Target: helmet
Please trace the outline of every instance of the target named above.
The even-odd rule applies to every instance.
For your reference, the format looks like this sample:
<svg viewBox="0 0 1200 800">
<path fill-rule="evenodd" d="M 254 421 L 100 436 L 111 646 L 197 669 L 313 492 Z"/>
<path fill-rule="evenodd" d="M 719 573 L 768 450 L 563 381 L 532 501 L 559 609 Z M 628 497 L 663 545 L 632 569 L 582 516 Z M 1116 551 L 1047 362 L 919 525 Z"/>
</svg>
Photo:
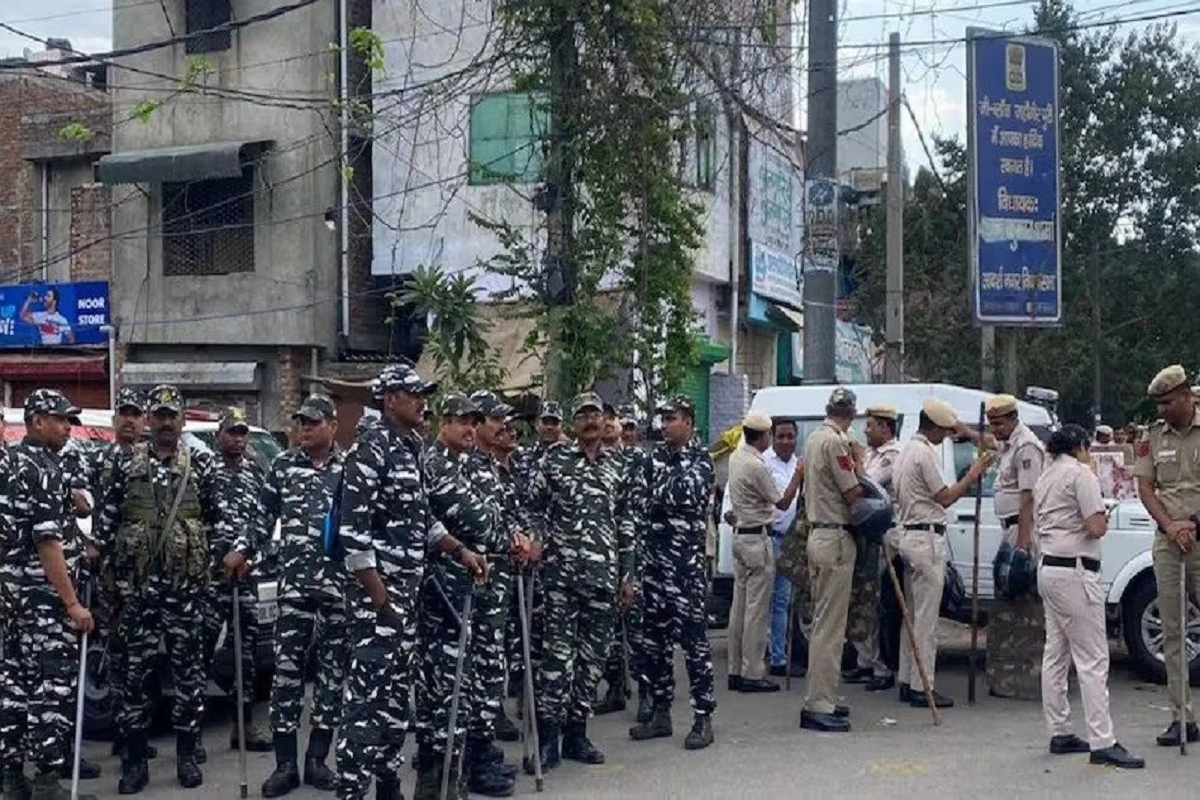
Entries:
<svg viewBox="0 0 1200 800">
<path fill-rule="evenodd" d="M 892 528 L 894 521 L 892 501 L 886 490 L 877 482 L 866 476 L 860 476 L 860 484 L 864 490 L 863 496 L 856 500 L 850 507 L 848 524 L 856 533 L 870 541 L 881 541 L 888 530 Z"/>
</svg>

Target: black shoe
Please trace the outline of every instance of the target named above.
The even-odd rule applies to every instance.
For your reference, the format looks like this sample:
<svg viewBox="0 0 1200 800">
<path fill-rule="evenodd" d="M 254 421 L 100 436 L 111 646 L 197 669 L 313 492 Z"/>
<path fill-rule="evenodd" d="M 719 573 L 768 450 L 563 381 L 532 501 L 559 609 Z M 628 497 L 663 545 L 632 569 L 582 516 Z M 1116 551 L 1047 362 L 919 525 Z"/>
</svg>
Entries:
<svg viewBox="0 0 1200 800">
<path fill-rule="evenodd" d="M 314 728 L 311 732 L 305 758 L 305 765 L 303 782 L 321 791 L 335 791 L 338 783 L 335 773 L 325 764 L 332 744 L 333 731 L 326 729 Z"/>
<path fill-rule="evenodd" d="M 605 763 L 606 758 L 604 753 L 594 746 L 586 735 L 586 722 L 573 722 L 564 726 L 561 753 L 563 758 L 586 764 L 597 765 Z"/>
<path fill-rule="evenodd" d="M 738 691 L 741 689 L 742 679 L 740 675 L 729 675 L 727 679 L 727 689 L 730 691 Z"/>
<path fill-rule="evenodd" d="M 30 800 L 72 800 L 72 791 L 61 783 L 57 769 L 46 772 L 38 772 L 30 783 Z M 78 794 L 78 800 L 98 800 L 94 795 Z"/>
<path fill-rule="evenodd" d="M 481 738 L 469 738 L 466 744 L 465 765 L 467 772 L 467 789 L 472 793 L 490 797 L 508 797 L 515 791 L 515 776 L 504 771 L 503 754 L 492 750 L 491 742 Z"/>
<path fill-rule="evenodd" d="M 643 686 L 639 686 L 638 695 L 638 705 L 636 719 L 637 723 L 646 723 L 650 722 L 654 715 L 654 706 L 650 696 L 648 689 Z"/>
<path fill-rule="evenodd" d="M 177 781 L 183 789 L 192 789 L 201 786 L 203 782 L 203 775 L 196 760 L 196 734 L 187 732 L 177 732 Z"/>
<path fill-rule="evenodd" d="M 297 761 L 298 757 L 296 733 L 275 732 L 273 736 L 273 747 L 276 759 L 276 768 L 262 785 L 261 793 L 264 798 L 274 798 L 286 795 L 300 786 L 300 778 Z M 314 730 L 310 743 L 309 750 L 313 750 L 313 740 L 319 731 Z M 329 749 L 326 744 L 326 754 Z M 317 742 L 318 748 L 321 743 Z"/>
<path fill-rule="evenodd" d="M 472 768 L 483 765 L 509 778 L 515 778 L 519 769 L 514 765 L 506 763 L 504 752 L 492 742 L 485 739 L 476 738 L 468 740 L 466 758 L 472 764 Z"/>
<path fill-rule="evenodd" d="M 643 741 L 658 738 L 670 738 L 673 734 L 673 727 L 669 709 L 665 708 L 654 709 L 650 720 L 632 727 L 629 732 L 630 738 L 636 741 Z"/>
<path fill-rule="evenodd" d="M 849 721 L 831 714 L 822 714 L 803 710 L 801 714 L 800 728 L 824 732 L 849 732 L 851 728 Z"/>
<path fill-rule="evenodd" d="M 788 670 L 786 665 L 771 665 L 768 671 L 769 675 L 775 677 L 788 677 Z"/>
<path fill-rule="evenodd" d="M 1181 725 L 1179 721 L 1173 721 L 1156 740 L 1158 745 L 1166 747 L 1179 746 L 1180 742 L 1180 731 Z M 1194 743 L 1200 740 L 1200 728 L 1198 728 L 1196 723 L 1187 723 L 1186 728 L 1187 743 Z"/>
<path fill-rule="evenodd" d="M 559 742 L 559 728 L 556 723 L 544 720 L 538 722 L 538 741 L 541 766 L 543 773 L 558 766 L 561 760 L 561 754 Z M 535 767 L 532 758 L 526 758 L 523 764 L 525 772 L 530 775 L 535 775 Z"/>
<path fill-rule="evenodd" d="M 887 676 L 873 676 L 865 685 L 865 691 L 870 692 L 877 692 L 891 690 L 895 685 L 895 678 L 892 674 Z"/>
<path fill-rule="evenodd" d="M 607 691 L 603 699 L 597 705 L 594 710 L 595 715 L 603 715 L 625 710 L 626 706 L 626 699 L 620 680 L 609 682 Z"/>
<path fill-rule="evenodd" d="M 847 719 L 850 717 L 851 711 L 850 707 L 845 705 L 835 705 L 833 716 L 840 719 Z"/>
<path fill-rule="evenodd" d="M 898 698 L 901 703 L 910 703 L 914 697 L 914 693 L 909 684 L 901 683 L 898 690 Z"/>
<path fill-rule="evenodd" d="M 1049 746 L 1049 752 L 1056 755 L 1085 753 L 1090 752 L 1090 747 L 1088 743 L 1073 733 L 1068 735 L 1058 735 L 1051 738 Z"/>
<path fill-rule="evenodd" d="M 503 742 L 516 742 L 520 740 L 521 736 L 521 732 L 509 718 L 502 707 L 496 722 L 496 739 Z"/>
<path fill-rule="evenodd" d="M 842 673 L 842 681 L 848 684 L 861 684 L 866 683 L 874 677 L 874 673 L 872 668 L 857 668 Z"/>
<path fill-rule="evenodd" d="M 756 679 L 749 679 L 741 678 L 740 685 L 738 691 L 745 693 L 767 693 L 778 692 L 781 687 L 775 683 L 762 678 Z"/>
<path fill-rule="evenodd" d="M 81 758 L 80 763 L 80 780 L 89 780 L 98 778 L 102 775 L 102 770 L 100 766 Z M 59 778 L 65 780 L 73 780 L 73 757 L 69 753 L 64 764 L 57 774 Z"/>
<path fill-rule="evenodd" d="M 147 747 L 146 739 L 144 733 L 135 733 L 128 736 L 125 741 L 124 756 L 121 763 L 122 771 L 118 786 L 118 792 L 122 795 L 137 794 L 144 790 L 148 783 L 148 767 L 145 755 Z"/>
<path fill-rule="evenodd" d="M 1145 760 L 1129 753 L 1118 741 L 1110 747 L 1096 751 L 1090 751 L 1089 763 L 1111 766 L 1126 769 L 1140 769 L 1145 767 Z"/>
<path fill-rule="evenodd" d="M 923 691 L 911 690 L 911 696 L 910 705 L 915 708 L 928 708 L 929 704 L 929 699 Z M 954 707 L 955 702 L 952 698 L 942 695 L 935 690 L 931 691 L 935 706 L 940 709 Z"/>
<path fill-rule="evenodd" d="M 696 714 L 692 728 L 685 738 L 684 746 L 685 750 L 700 750 L 709 746 L 715 741 L 711 721 L 711 716 L 707 714 Z"/>
<path fill-rule="evenodd" d="M 375 783 L 375 800 L 404 800 L 400 790 L 400 781 L 398 777 L 394 775 L 389 775 L 385 777 L 376 776 Z"/>
</svg>

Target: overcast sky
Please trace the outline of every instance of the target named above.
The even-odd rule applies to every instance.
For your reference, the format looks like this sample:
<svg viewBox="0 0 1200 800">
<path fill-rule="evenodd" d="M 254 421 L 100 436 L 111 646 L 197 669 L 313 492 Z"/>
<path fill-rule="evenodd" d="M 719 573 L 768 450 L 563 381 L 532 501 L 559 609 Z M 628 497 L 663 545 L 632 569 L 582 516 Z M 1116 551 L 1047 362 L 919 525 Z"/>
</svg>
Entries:
<svg viewBox="0 0 1200 800">
<path fill-rule="evenodd" d="M 1031 20 L 1031 5 L 1018 0 L 840 0 L 840 63 L 843 75 L 858 77 L 875 75 L 887 82 L 886 43 L 890 31 L 900 32 L 903 41 L 915 43 L 962 38 L 968 25 L 1003 30 L 1022 30 Z M 962 43 L 905 46 L 902 57 L 903 85 L 924 134 L 956 134 L 965 139 L 965 55 Z M 68 37 L 76 49 L 92 52 L 107 50 L 111 45 L 111 0 L 0 0 L 0 20 L 39 37 Z M 1200 4 L 1183 0 L 1077 0 L 1076 6 L 1084 23 L 1123 19 L 1171 11 L 1189 11 L 1173 20 L 1189 40 L 1200 40 Z M 913 123 L 904 119 L 904 148 L 911 168 L 925 161 Z M 6 31 L 0 31 L 0 54 L 21 55 L 25 46 L 40 50 L 41 46 Z M 1123 31 L 1151 24 L 1138 22 L 1122 26 Z M 128 0 L 155 6 L 158 0 Z M 803 14 L 804 0 L 800 0 L 798 14 Z"/>
</svg>

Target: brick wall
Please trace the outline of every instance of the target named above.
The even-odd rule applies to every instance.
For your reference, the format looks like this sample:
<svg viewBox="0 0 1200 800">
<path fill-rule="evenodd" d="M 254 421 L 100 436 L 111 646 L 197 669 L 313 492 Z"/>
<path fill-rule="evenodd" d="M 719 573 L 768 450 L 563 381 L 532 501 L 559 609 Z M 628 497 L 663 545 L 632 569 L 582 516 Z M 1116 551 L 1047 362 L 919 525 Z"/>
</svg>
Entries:
<svg viewBox="0 0 1200 800">
<path fill-rule="evenodd" d="M 111 245 L 111 191 L 109 187 L 96 183 L 71 188 L 70 248 L 70 276 L 72 281 L 111 280 L 112 270 Z M 110 296 L 110 307 L 115 303 Z"/>
<path fill-rule="evenodd" d="M 303 395 L 302 377 L 304 373 L 302 357 L 298 349 L 290 347 L 280 347 L 278 357 L 279 421 L 286 421 L 291 419 L 291 415 L 299 408 Z"/>
</svg>

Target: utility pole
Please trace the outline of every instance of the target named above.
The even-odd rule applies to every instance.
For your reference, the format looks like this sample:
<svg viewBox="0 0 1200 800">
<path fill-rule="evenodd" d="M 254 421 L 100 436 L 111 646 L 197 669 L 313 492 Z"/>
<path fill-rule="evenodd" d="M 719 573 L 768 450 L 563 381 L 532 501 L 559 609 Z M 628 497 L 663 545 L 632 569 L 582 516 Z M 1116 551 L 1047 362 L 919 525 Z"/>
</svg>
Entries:
<svg viewBox="0 0 1200 800">
<path fill-rule="evenodd" d="M 837 181 L 837 0 L 808 0 L 809 24 L 807 119 L 808 151 L 805 179 L 805 210 L 811 200 L 808 190 L 811 181 L 822 178 Z M 821 252 L 814 257 L 814 249 L 807 241 L 804 250 L 804 384 L 828 384 L 836 381 L 835 352 L 836 321 L 835 310 L 839 257 L 836 229 L 830 243 L 822 242 Z M 811 226 L 806 218 L 805 238 L 812 237 Z M 832 207 L 836 221 L 837 201 L 835 197 Z"/>
<path fill-rule="evenodd" d="M 995 369 L 996 341 L 996 330 L 994 326 L 984 324 L 981 328 L 981 383 L 980 388 L 986 391 L 994 391 L 996 387 Z"/>
<path fill-rule="evenodd" d="M 904 184 L 901 142 L 900 37 L 897 32 L 889 35 L 889 77 L 887 119 L 888 127 L 888 162 L 886 196 L 886 307 L 885 333 L 886 337 L 885 380 L 889 383 L 900 383 L 904 381 L 904 315 L 903 244 Z"/>
<path fill-rule="evenodd" d="M 1092 284 L 1092 296 L 1094 323 L 1094 364 L 1093 387 L 1093 405 L 1094 425 L 1102 424 L 1103 408 L 1103 345 L 1100 295 L 1101 287 L 1101 278 L 1099 244 L 1099 239 L 1094 237 L 1091 258 Z"/>
</svg>

